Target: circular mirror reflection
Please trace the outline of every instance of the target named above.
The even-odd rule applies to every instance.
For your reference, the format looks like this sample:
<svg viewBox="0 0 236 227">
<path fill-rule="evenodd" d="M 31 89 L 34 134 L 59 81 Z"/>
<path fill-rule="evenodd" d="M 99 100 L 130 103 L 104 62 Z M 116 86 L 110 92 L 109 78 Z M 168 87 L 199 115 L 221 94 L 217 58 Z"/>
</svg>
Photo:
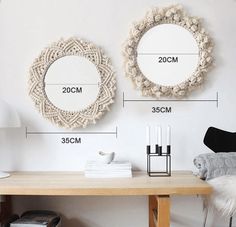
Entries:
<svg viewBox="0 0 236 227">
<path fill-rule="evenodd" d="M 199 58 L 199 50 L 197 42 L 192 34 L 185 28 L 181 26 L 173 24 L 161 24 L 152 28 L 145 33 L 140 40 L 137 49 L 137 62 L 138 66 L 142 73 L 147 78 L 154 83 L 165 86 L 174 86 L 181 83 L 185 81 L 193 75 L 198 66 Z"/>
<path fill-rule="evenodd" d="M 99 73 L 95 65 L 85 57 L 72 55 L 74 56 L 66 56 L 58 59 L 49 67 L 45 76 L 45 91 L 48 98 L 53 105 L 62 110 L 69 111 L 73 111 L 77 112 L 82 110 L 93 104 L 96 100 L 99 93 L 101 78 Z"/>
</svg>

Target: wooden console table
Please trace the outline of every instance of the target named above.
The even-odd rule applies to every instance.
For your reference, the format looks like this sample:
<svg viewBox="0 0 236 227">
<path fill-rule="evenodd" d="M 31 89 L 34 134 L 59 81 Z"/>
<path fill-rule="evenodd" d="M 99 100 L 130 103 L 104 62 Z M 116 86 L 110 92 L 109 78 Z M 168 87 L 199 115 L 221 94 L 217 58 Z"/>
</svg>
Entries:
<svg viewBox="0 0 236 227">
<path fill-rule="evenodd" d="M 144 195 L 149 196 L 149 227 L 170 227 L 170 195 L 196 195 L 211 194 L 212 188 L 207 183 L 197 178 L 190 171 L 176 171 L 178 172 L 173 172 L 171 177 L 148 177 L 145 172 L 133 172 L 133 178 L 113 179 L 91 179 L 85 178 L 81 172 L 15 172 L 8 178 L 0 179 L 0 195 L 6 196 L 5 202 L 1 203 L 1 209 L 0 222 L 12 213 L 11 206 L 11 195 L 26 195 L 65 196 L 84 196 L 82 195 L 93 196 L 97 195 L 106 196 L 127 196 L 125 195 L 133 196 Z"/>
</svg>

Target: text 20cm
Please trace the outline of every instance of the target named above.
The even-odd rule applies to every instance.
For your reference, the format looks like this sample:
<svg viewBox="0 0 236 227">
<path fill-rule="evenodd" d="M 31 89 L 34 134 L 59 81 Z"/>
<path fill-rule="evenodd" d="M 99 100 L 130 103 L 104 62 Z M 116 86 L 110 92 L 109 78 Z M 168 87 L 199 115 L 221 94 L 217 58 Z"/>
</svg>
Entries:
<svg viewBox="0 0 236 227">
<path fill-rule="evenodd" d="M 62 93 L 82 93 L 82 87 L 62 87 Z"/>
<path fill-rule="evenodd" d="M 178 63 L 178 57 L 159 57 L 158 59 L 158 63 Z"/>
</svg>

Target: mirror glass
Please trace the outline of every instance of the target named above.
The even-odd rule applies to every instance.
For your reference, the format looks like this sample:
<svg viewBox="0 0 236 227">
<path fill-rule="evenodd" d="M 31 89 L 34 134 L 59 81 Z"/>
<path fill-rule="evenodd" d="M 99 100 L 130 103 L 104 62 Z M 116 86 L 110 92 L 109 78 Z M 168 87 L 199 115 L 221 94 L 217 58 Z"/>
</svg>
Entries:
<svg viewBox="0 0 236 227">
<path fill-rule="evenodd" d="M 58 59 L 49 67 L 45 76 L 45 91 L 48 98 L 54 106 L 62 110 L 69 111 L 80 111 L 86 108 L 95 102 L 99 93 L 100 85 L 101 80 L 100 75 L 95 65 L 85 57 L 73 55 L 74 56 L 66 56 Z"/>
<path fill-rule="evenodd" d="M 139 68 L 145 77 L 151 81 L 157 84 L 165 86 L 174 86 L 183 82 L 190 77 L 191 77 L 195 70 L 197 69 L 199 60 L 199 50 L 197 42 L 192 34 L 185 28 L 181 26 L 173 24 L 161 24 L 154 27 L 147 31 L 140 40 L 137 49 L 137 63 Z"/>
</svg>

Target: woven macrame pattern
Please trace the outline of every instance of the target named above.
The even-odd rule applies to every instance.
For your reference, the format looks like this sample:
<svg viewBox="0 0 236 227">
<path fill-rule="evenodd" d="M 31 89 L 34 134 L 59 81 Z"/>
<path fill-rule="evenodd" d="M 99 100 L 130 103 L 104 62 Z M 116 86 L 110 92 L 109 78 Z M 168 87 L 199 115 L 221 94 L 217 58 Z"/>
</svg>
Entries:
<svg viewBox="0 0 236 227">
<path fill-rule="evenodd" d="M 29 88 L 29 94 L 33 100 L 36 107 L 43 116 L 58 126 L 68 128 L 74 128 L 85 127 L 89 124 L 94 123 L 95 125 L 97 119 L 99 119 L 105 112 L 109 110 L 109 105 L 113 103 L 116 87 L 116 82 L 113 69 L 110 63 L 110 59 L 104 55 L 101 49 L 92 44 L 92 43 L 75 38 L 71 38 L 67 40 L 61 40 L 58 42 L 54 43 L 50 46 L 42 51 L 38 58 L 36 58 L 30 69 Z M 95 102 L 87 107 L 86 109 L 76 112 L 62 110 L 53 105 L 49 100 L 45 92 L 45 84 L 44 79 L 48 69 L 57 59 L 71 55 L 76 55 L 85 57 L 95 65 L 101 76 L 101 81 L 99 93 Z"/>
<path fill-rule="evenodd" d="M 138 22 L 134 24 L 130 32 L 129 37 L 125 43 L 123 52 L 125 60 L 125 66 L 126 76 L 130 78 L 134 84 L 135 88 L 136 88 L 142 91 L 142 95 L 147 96 L 151 96 L 156 98 L 160 98 L 162 96 L 173 96 L 179 98 L 183 97 L 190 91 L 202 84 L 204 80 L 205 76 L 209 69 L 212 65 L 213 61 L 212 53 L 213 49 L 213 45 L 212 41 L 206 32 L 204 28 L 202 28 L 199 18 L 195 17 L 191 17 L 187 15 L 180 5 L 175 5 L 170 7 L 162 8 L 154 8 L 147 12 L 145 18 Z M 198 66 L 194 73 L 185 81 L 175 86 L 165 86 L 154 83 L 146 78 L 142 73 L 138 66 L 137 59 L 137 47 L 143 35 L 150 29 L 161 24 L 175 24 L 183 27 L 190 31 L 196 40 L 198 44 L 199 50 L 199 61 Z"/>
</svg>

